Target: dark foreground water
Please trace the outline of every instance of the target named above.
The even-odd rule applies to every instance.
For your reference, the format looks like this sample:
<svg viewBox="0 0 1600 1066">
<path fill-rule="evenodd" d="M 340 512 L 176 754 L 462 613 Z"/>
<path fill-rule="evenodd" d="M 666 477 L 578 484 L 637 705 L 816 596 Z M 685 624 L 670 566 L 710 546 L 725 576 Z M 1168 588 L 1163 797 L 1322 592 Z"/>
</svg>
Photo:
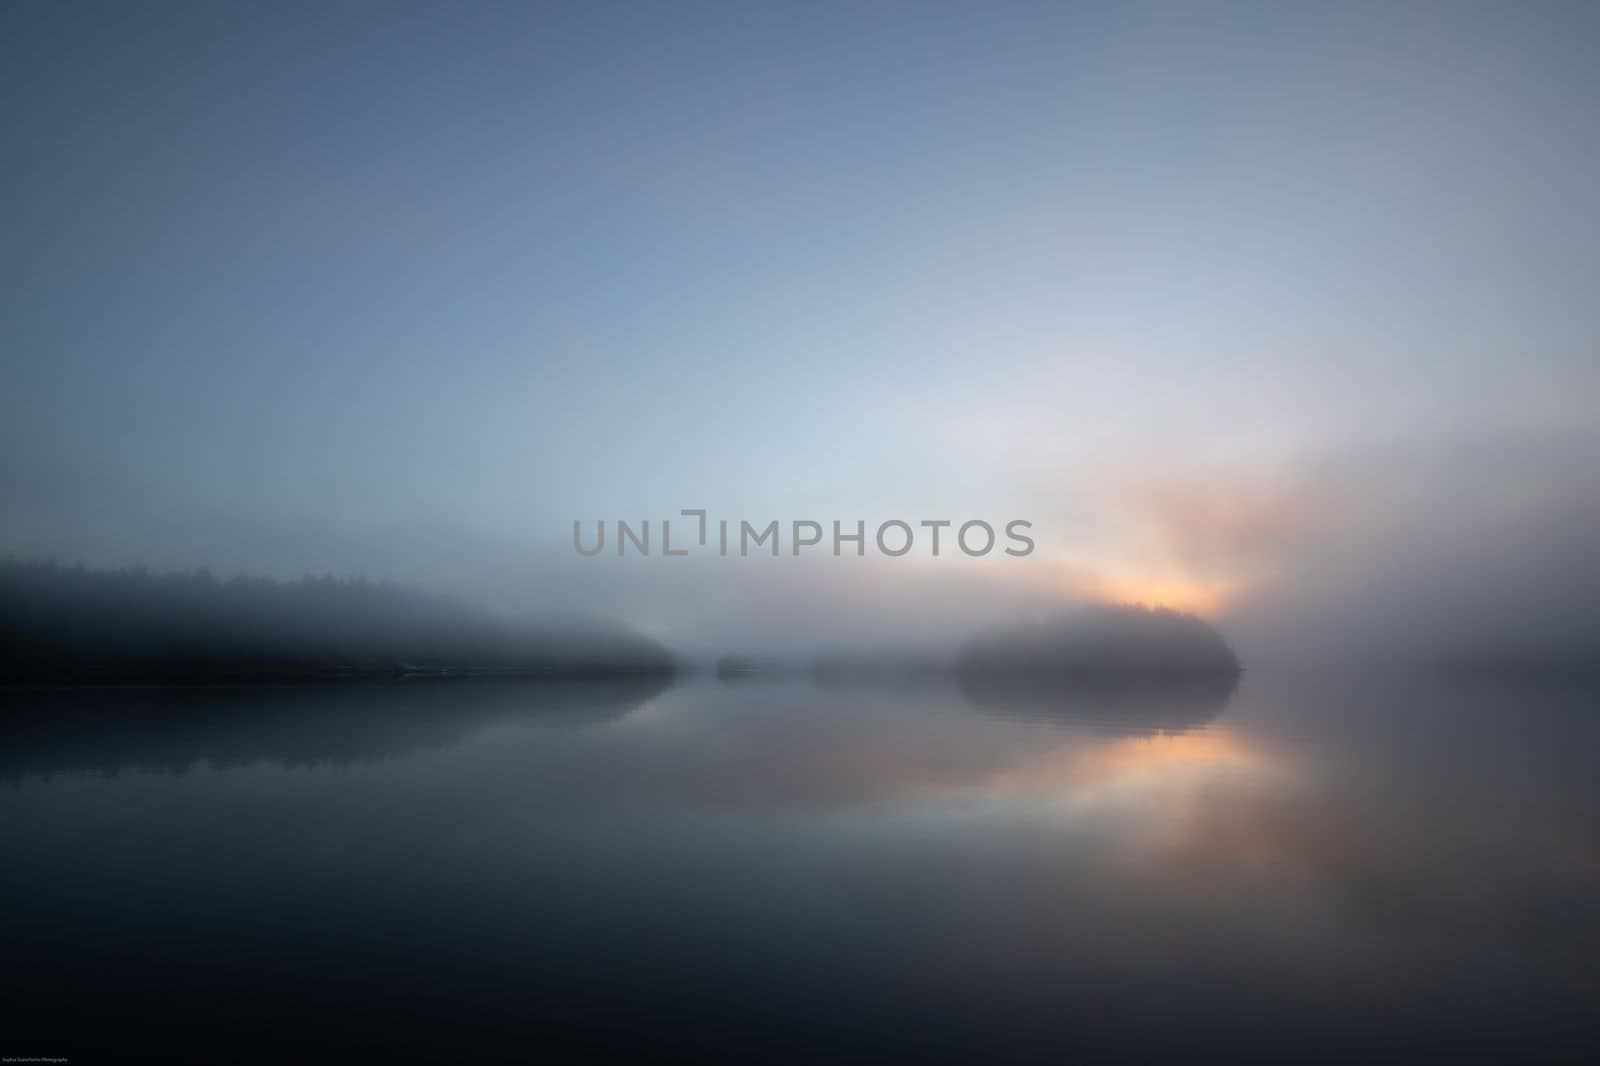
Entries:
<svg viewBox="0 0 1600 1066">
<path fill-rule="evenodd" d="M 1600 990 L 1600 706 L 1591 691 L 1560 686 L 1451 686 L 1248 674 L 1237 691 L 1084 697 L 919 687 L 691 682 L 671 688 L 445 685 L 9 694 L 0 729 L 0 1054 L 105 1061 L 663 1060 L 812 1061 L 1546 1061 L 1595 1051 Z"/>
</svg>

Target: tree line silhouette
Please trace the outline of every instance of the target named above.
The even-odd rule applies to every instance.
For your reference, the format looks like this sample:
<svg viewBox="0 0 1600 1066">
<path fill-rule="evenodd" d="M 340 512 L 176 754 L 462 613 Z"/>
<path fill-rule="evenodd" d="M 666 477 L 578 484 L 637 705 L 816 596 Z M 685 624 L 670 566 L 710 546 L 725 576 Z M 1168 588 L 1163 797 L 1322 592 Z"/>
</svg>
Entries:
<svg viewBox="0 0 1600 1066">
<path fill-rule="evenodd" d="M 332 680 L 347 678 L 538 677 L 569 679 L 666 675 L 675 668 L 666 648 L 624 627 L 590 620 L 514 621 L 459 601 L 392 584 L 311 577 L 285 582 L 247 576 L 221 580 L 206 571 L 153 574 L 140 569 L 100 570 L 0 560 L 0 679 L 12 682 L 254 682 Z"/>
</svg>

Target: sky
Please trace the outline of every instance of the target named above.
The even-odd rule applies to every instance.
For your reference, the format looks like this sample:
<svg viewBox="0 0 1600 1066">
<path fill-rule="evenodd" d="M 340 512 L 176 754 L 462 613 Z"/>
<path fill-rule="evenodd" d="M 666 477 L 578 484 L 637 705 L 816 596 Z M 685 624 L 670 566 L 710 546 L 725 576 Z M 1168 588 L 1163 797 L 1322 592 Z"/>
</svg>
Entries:
<svg viewBox="0 0 1600 1066">
<path fill-rule="evenodd" d="M 515 612 L 577 609 L 619 618 L 691 650 L 945 639 L 992 617 L 1096 598 L 1176 606 L 1213 617 L 1252 655 L 1430 643 L 1418 634 L 1572 633 L 1592 622 L 1600 567 L 1588 542 L 1600 509 L 1600 330 L 1600 9 L 1582 4 L 115 4 L 8 2 L 0 18 L 0 554 L 99 565 L 394 579 Z M 672 519 L 685 507 L 738 521 L 1031 520 L 1037 549 L 1027 557 L 790 558 L 582 559 L 571 548 L 572 521 Z"/>
</svg>

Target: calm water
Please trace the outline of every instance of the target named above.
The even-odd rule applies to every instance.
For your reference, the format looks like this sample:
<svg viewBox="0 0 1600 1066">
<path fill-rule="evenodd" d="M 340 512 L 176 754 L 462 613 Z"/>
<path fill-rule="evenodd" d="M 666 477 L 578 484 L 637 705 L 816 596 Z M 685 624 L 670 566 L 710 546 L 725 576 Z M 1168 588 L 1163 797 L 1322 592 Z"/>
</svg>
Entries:
<svg viewBox="0 0 1600 1066">
<path fill-rule="evenodd" d="M 122 691 L 9 696 L 0 751 L 0 1052 L 96 1061 L 387 1058 L 802 1060 L 1273 1060 L 1555 1059 L 1594 1050 L 1600 993 L 1600 707 L 1592 692 L 1556 687 L 1455 687 L 1248 675 L 1237 691 L 1091 700 L 975 692 L 937 685 L 858 687 L 692 681 L 669 688 L 436 685 L 254 691 Z"/>
</svg>

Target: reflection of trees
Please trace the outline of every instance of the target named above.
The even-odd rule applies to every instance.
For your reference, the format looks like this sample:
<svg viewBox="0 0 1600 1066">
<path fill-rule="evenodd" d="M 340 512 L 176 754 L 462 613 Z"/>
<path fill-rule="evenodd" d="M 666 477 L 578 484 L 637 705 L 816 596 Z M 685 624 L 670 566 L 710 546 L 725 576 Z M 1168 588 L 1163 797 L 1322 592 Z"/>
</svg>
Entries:
<svg viewBox="0 0 1600 1066">
<path fill-rule="evenodd" d="M 959 688 L 970 704 L 990 713 L 1130 730 L 1177 730 L 1204 727 L 1224 712 L 1237 686 L 1237 675 L 1184 678 L 1107 678 L 1075 680 L 1068 678 L 1022 678 L 981 673 L 959 674 Z"/>
<path fill-rule="evenodd" d="M 12 689 L 0 696 L 0 778 L 87 770 L 110 774 L 124 768 L 178 773 L 203 760 L 219 767 L 269 761 L 290 765 L 370 762 L 457 744 L 494 722 L 513 720 L 535 725 L 584 726 L 622 718 L 664 689 L 664 680 L 525 683 L 504 682 L 347 684 L 229 688 Z"/>
</svg>

